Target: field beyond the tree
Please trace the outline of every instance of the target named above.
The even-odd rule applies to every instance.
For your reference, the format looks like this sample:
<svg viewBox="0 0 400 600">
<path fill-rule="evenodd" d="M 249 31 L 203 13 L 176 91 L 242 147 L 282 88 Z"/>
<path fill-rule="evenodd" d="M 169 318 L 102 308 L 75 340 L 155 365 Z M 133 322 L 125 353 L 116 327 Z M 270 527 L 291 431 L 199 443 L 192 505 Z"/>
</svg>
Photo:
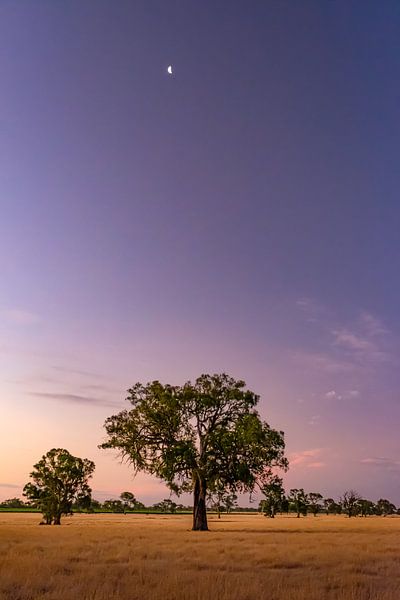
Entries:
<svg viewBox="0 0 400 600">
<path fill-rule="evenodd" d="M 40 516 L 36 514 L 0 513 L 0 600 L 211 600 L 396 600 L 400 598 L 400 517 L 346 518 L 320 515 L 297 519 L 292 516 L 280 516 L 272 520 L 257 514 L 224 516 L 219 520 L 213 515 L 209 520 L 210 532 L 192 532 L 190 516 L 130 515 L 77 515 L 64 519 L 61 526 L 38 526 Z"/>
</svg>

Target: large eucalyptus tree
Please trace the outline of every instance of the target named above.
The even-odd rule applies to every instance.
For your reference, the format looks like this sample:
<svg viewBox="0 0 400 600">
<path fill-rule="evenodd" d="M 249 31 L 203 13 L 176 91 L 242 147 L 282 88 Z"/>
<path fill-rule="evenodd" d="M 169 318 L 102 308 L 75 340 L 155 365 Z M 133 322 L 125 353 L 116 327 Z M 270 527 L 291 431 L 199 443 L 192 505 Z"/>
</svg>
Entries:
<svg viewBox="0 0 400 600">
<path fill-rule="evenodd" d="M 188 382 L 181 386 L 165 385 L 156 380 L 147 384 L 137 383 L 129 390 L 127 399 L 132 407 L 106 419 L 107 440 L 99 446 L 104 449 L 115 449 L 132 464 L 136 472 L 142 471 L 154 475 L 164 481 L 174 493 L 193 492 L 193 530 L 207 530 L 206 496 L 217 487 L 223 487 L 231 492 L 251 492 L 269 477 L 273 467 L 287 468 L 287 461 L 284 455 L 284 441 L 283 432 L 272 429 L 267 423 L 262 421 L 255 408 L 259 400 L 259 396 L 247 389 L 243 381 L 237 381 L 225 374 L 201 375 L 194 383 Z"/>
</svg>

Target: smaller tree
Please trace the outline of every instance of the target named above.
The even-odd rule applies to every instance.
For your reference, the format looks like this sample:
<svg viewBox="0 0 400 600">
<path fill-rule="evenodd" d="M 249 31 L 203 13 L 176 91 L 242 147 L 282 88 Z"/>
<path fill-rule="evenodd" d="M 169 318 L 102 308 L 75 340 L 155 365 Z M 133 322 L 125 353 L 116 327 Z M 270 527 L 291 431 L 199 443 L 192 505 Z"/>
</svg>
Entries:
<svg viewBox="0 0 400 600">
<path fill-rule="evenodd" d="M 81 496 L 76 499 L 71 506 L 72 510 L 71 512 L 83 512 L 81 511 L 90 512 L 94 512 L 91 510 L 92 506 L 92 499 L 90 495 L 85 495 L 87 496 Z"/>
<path fill-rule="evenodd" d="M 301 513 L 305 517 L 307 514 L 307 496 L 305 493 L 303 488 L 298 489 L 294 488 L 289 491 L 289 501 L 291 502 L 295 512 L 297 513 L 297 518 L 299 518 Z"/>
<path fill-rule="evenodd" d="M 285 495 L 282 478 L 274 474 L 261 488 L 261 492 L 265 496 L 261 503 L 261 508 L 265 515 L 271 518 L 275 517 L 276 512 L 282 510 L 282 506 Z"/>
<path fill-rule="evenodd" d="M 17 509 L 26 507 L 27 505 L 24 501 L 19 498 L 9 498 L 11 499 L 7 499 L 0 503 L 0 507 L 3 508 Z"/>
<path fill-rule="evenodd" d="M 173 501 L 170 499 L 164 499 L 164 500 L 158 503 L 153 505 L 153 508 L 160 511 L 164 513 L 169 513 L 173 514 L 176 513 L 177 508 L 177 504 Z"/>
<path fill-rule="evenodd" d="M 219 518 L 221 518 L 221 513 L 224 512 L 228 513 L 231 512 L 232 508 L 237 505 L 237 494 L 233 493 L 229 489 L 225 488 L 222 482 L 216 482 L 212 490 L 208 494 L 208 502 L 213 509 L 217 512 Z"/>
<path fill-rule="evenodd" d="M 125 505 L 121 500 L 117 499 L 106 499 L 103 504 L 103 508 L 107 511 L 117 513 L 124 513 L 125 511 Z"/>
<path fill-rule="evenodd" d="M 307 495 L 308 505 L 310 509 L 311 512 L 314 516 L 315 517 L 320 511 L 322 507 L 323 496 L 320 493 L 312 492 Z"/>
<path fill-rule="evenodd" d="M 340 500 L 343 510 L 347 514 L 349 518 L 356 516 L 358 512 L 359 506 L 358 504 L 362 497 L 355 490 L 349 490 L 344 492 L 344 493 Z"/>
<path fill-rule="evenodd" d="M 120 498 L 124 506 L 124 513 L 125 511 L 134 509 L 136 503 L 136 499 L 133 493 L 128 491 L 126 491 L 121 493 Z"/>
<path fill-rule="evenodd" d="M 102 505 L 100 501 L 93 499 L 91 499 L 90 505 L 88 508 L 88 512 L 92 513 L 96 512 L 100 512 L 102 509 Z"/>
<path fill-rule="evenodd" d="M 357 504 L 357 513 L 361 515 L 361 517 L 367 517 L 367 516 L 376 514 L 376 505 L 372 501 L 365 499 L 360 499 Z"/>
<path fill-rule="evenodd" d="M 93 473 L 95 466 L 92 461 L 72 456 L 67 450 L 58 448 L 48 451 L 38 463 L 34 465 L 34 470 L 29 474 L 33 481 L 26 484 L 23 491 L 24 495 L 38 508 L 42 511 L 45 524 L 61 525 L 61 516 L 71 514 L 73 502 L 82 503 L 84 498 L 90 498 L 91 492 L 88 482 Z"/>
<path fill-rule="evenodd" d="M 379 499 L 376 506 L 377 512 L 377 514 L 384 516 L 395 514 L 396 510 L 396 506 L 388 500 L 386 499 Z"/>
<path fill-rule="evenodd" d="M 341 514 L 342 510 L 342 505 L 334 500 L 335 499 L 330 498 L 326 498 L 328 499 L 324 499 L 323 503 L 325 510 L 327 514 L 332 514 L 334 515 Z"/>
</svg>

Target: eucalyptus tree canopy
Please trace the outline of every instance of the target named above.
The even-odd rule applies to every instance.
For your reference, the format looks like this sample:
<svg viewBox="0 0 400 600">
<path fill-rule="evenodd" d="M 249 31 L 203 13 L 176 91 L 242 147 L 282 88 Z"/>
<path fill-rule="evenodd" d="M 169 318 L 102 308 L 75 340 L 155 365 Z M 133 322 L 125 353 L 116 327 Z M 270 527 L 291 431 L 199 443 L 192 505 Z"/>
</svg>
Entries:
<svg viewBox="0 0 400 600">
<path fill-rule="evenodd" d="M 264 515 L 269 517 L 274 518 L 277 511 L 279 511 L 282 507 L 283 502 L 285 498 L 285 492 L 283 486 L 283 482 L 281 478 L 275 474 L 269 480 L 265 482 L 261 489 L 264 498 L 261 502 L 261 509 L 264 513 Z"/>
<path fill-rule="evenodd" d="M 340 500 L 341 504 L 344 512 L 350 517 L 356 516 L 359 508 L 358 504 L 361 499 L 359 493 L 353 490 L 346 490 Z"/>
<path fill-rule="evenodd" d="M 23 494 L 42 511 L 46 524 L 60 525 L 62 515 L 71 514 L 72 506 L 75 502 L 81 503 L 84 499 L 90 499 L 91 491 L 88 482 L 96 466 L 92 461 L 72 456 L 66 449 L 52 449 L 34 466 L 30 476 L 33 482 L 26 483 Z"/>
<path fill-rule="evenodd" d="M 300 514 L 307 515 L 307 494 L 305 493 L 303 488 L 294 488 L 289 491 L 288 499 L 292 504 L 294 509 L 297 514 L 297 518 L 299 518 Z"/>
<path fill-rule="evenodd" d="M 386 499 L 379 499 L 376 505 L 377 513 L 384 516 L 390 515 L 395 513 L 396 511 L 396 506 L 388 500 Z"/>
<path fill-rule="evenodd" d="M 323 496 L 319 493 L 315 492 L 311 492 L 307 494 L 308 507 L 309 505 L 310 510 L 315 517 L 321 509 L 323 501 Z"/>
<path fill-rule="evenodd" d="M 107 440 L 99 447 L 117 449 L 121 456 L 132 464 L 136 472 L 143 471 L 164 480 L 170 489 L 177 494 L 189 491 L 193 493 L 193 530 L 207 530 L 206 495 L 221 486 L 232 493 L 241 492 L 251 492 L 269 476 L 273 467 L 287 468 L 287 461 L 284 455 L 284 441 L 283 432 L 272 429 L 267 423 L 262 421 L 256 409 L 259 397 L 247 389 L 243 381 L 237 381 L 225 374 L 201 375 L 194 383 L 188 382 L 181 386 L 175 386 L 154 381 L 147 384 L 137 383 L 128 391 L 131 407 L 107 419 L 105 425 Z"/>
</svg>

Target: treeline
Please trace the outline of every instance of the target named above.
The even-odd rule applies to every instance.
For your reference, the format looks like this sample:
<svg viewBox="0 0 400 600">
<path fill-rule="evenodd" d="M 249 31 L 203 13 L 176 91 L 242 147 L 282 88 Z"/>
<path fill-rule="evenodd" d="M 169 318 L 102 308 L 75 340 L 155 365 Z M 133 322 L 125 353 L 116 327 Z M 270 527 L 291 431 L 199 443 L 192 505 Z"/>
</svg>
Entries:
<svg viewBox="0 0 400 600">
<path fill-rule="evenodd" d="M 102 502 L 88 496 L 74 501 L 69 507 L 65 507 L 65 514 L 82 513 L 115 513 L 119 514 L 136 513 L 144 513 L 148 512 L 155 513 L 173 514 L 180 513 L 191 513 L 193 510 L 193 506 L 175 502 L 169 498 L 150 505 L 146 505 L 137 499 L 132 492 L 123 492 L 118 499 L 108 499 Z M 234 512 L 258 512 L 259 509 L 252 507 L 241 507 L 237 505 L 236 498 L 229 495 L 218 500 L 214 497 L 210 495 L 209 500 L 209 509 L 217 514 Z M 40 502 L 34 501 L 25 501 L 20 498 L 14 497 L 0 502 L 0 509 L 13 511 L 11 510 L 41 510 L 42 506 Z"/>
<path fill-rule="evenodd" d="M 93 499 L 90 495 L 74 500 L 68 507 L 64 507 L 64 514 L 69 514 L 85 512 L 88 513 L 103 512 L 117 513 L 144 512 L 148 511 L 173 514 L 180 511 L 183 512 L 191 511 L 192 507 L 177 503 L 169 499 L 165 499 L 160 502 L 150 505 L 146 505 L 135 498 L 134 494 L 130 492 L 123 492 L 118 499 L 108 499 L 103 502 Z M 19 498 L 10 498 L 0 503 L 0 509 L 31 510 L 42 510 L 42 505 L 38 500 L 26 501 L 26 502 Z"/>
<path fill-rule="evenodd" d="M 356 517 L 400 515 L 400 508 L 387 499 L 382 498 L 375 502 L 364 498 L 354 490 L 345 491 L 337 501 L 330 497 L 324 498 L 322 494 L 315 492 L 306 493 L 303 488 L 292 488 L 287 494 L 276 482 L 263 489 L 264 498 L 260 501 L 258 508 L 238 506 L 236 494 L 210 494 L 208 498 L 208 508 L 220 517 L 222 513 L 228 514 L 232 512 L 261 512 L 267 517 L 274 518 L 276 514 L 293 514 L 300 518 L 302 516 L 323 514 L 330 515 L 346 515 L 350 517 Z M 69 508 L 69 514 L 78 513 L 115 513 L 120 514 L 135 513 L 161 513 L 166 514 L 189 513 L 193 512 L 193 506 L 175 502 L 169 498 L 150 505 L 146 505 L 137 499 L 132 492 L 125 491 L 121 493 L 118 499 L 107 499 L 103 503 L 89 496 L 74 501 Z M 5 500 L 0 503 L 0 509 L 7 510 L 40 510 L 42 505 L 33 501 L 25 501 L 16 497 Z"/>
<path fill-rule="evenodd" d="M 349 517 L 386 516 L 395 514 L 400 515 L 400 509 L 387 499 L 382 498 L 375 502 L 364 498 L 354 490 L 345 491 L 337 502 L 332 498 L 324 498 L 322 494 L 315 492 L 306 493 L 303 488 L 292 488 L 287 495 L 283 488 L 281 479 L 276 477 L 262 489 L 264 497 L 259 504 L 259 509 L 268 517 L 273 518 L 278 513 L 295 513 L 297 517 L 306 516 L 310 513 L 316 516 L 320 513 L 335 515 L 345 514 Z"/>
</svg>

